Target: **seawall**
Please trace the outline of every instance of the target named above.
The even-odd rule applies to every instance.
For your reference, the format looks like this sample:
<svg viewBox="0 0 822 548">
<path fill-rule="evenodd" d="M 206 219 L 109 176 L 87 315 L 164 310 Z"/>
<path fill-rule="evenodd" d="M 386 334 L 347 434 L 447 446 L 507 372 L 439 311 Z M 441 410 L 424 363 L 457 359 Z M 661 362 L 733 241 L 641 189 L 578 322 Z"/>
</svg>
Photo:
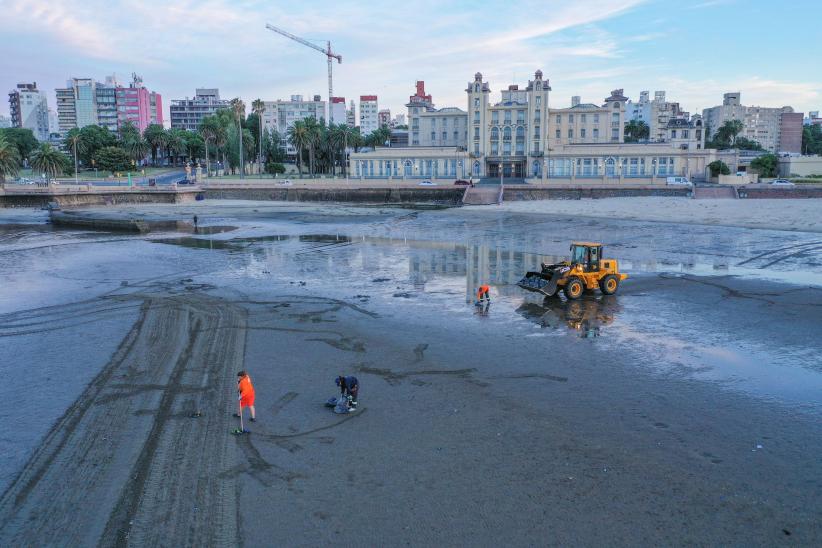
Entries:
<svg viewBox="0 0 822 548">
<path fill-rule="evenodd" d="M 257 200 L 268 201 L 323 202 L 358 203 L 380 204 L 425 203 L 448 205 L 461 205 L 464 187 L 421 188 L 409 187 L 368 187 L 364 188 L 326 187 L 321 188 L 301 187 L 287 187 L 285 188 L 251 188 L 215 189 L 211 188 L 204 190 L 205 198 L 211 199 Z"/>
<path fill-rule="evenodd" d="M 34 192 L 30 193 L 14 192 L 7 192 L 0 194 L 0 207 L 42 207 L 51 202 L 55 202 L 63 208 L 90 206 L 131 204 L 168 203 L 183 203 L 194 202 L 201 190 L 152 191 L 66 192 Z"/>
</svg>

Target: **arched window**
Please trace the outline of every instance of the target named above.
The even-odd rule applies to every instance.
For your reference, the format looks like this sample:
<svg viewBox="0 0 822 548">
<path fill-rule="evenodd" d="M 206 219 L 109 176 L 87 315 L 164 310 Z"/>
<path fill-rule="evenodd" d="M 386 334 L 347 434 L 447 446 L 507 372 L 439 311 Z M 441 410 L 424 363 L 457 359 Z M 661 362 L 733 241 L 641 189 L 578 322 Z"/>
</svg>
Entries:
<svg viewBox="0 0 822 548">
<path fill-rule="evenodd" d="M 499 140 L 499 129 L 496 127 L 492 127 L 491 132 L 491 136 L 490 138 L 492 142 L 495 142 Z"/>
<path fill-rule="evenodd" d="M 538 160 L 534 160 L 532 164 L 532 172 L 534 177 L 539 177 L 541 174 L 541 162 Z"/>
<path fill-rule="evenodd" d="M 411 176 L 413 173 L 412 162 L 409 160 L 405 160 L 404 163 L 404 175 L 407 176 Z"/>
<path fill-rule="evenodd" d="M 473 176 L 479 177 L 481 172 L 481 165 L 479 161 L 475 161 L 473 165 Z"/>
<path fill-rule="evenodd" d="M 511 128 L 510 126 L 506 126 L 503 131 L 503 141 L 510 142 L 511 140 L 512 135 Z"/>
<path fill-rule="evenodd" d="M 605 166 L 605 172 L 606 176 L 611 177 L 616 177 L 616 163 L 614 157 L 610 157 L 606 159 Z"/>
<path fill-rule="evenodd" d="M 518 126 L 516 130 L 516 137 L 517 141 L 524 140 L 525 136 L 525 130 L 523 126 Z"/>
</svg>

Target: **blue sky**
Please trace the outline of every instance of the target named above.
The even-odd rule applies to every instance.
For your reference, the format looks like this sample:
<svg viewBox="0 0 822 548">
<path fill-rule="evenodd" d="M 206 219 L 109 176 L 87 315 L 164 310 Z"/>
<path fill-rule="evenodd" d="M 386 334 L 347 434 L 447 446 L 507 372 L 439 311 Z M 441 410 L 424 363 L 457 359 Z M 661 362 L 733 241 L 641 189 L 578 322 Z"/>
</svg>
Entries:
<svg viewBox="0 0 822 548">
<path fill-rule="evenodd" d="M 343 63 L 335 66 L 335 93 L 349 99 L 376 93 L 382 106 L 401 113 L 417 79 L 423 79 L 437 106 L 465 106 L 464 85 L 480 70 L 495 92 L 511 83 L 523 84 L 540 68 L 552 83 L 551 106 L 568 107 L 571 95 L 581 95 L 584 102 L 600 102 L 613 89 L 622 87 L 630 98 L 637 98 L 641 90 L 667 90 L 667 96 L 692 112 L 720 103 L 723 92 L 741 91 L 744 104 L 771 106 L 790 105 L 802 112 L 822 109 L 822 74 L 820 70 L 822 2 L 809 0 L 775 2 L 760 0 L 610 0 L 436 1 L 392 2 L 204 0 L 0 0 L 0 90 L 7 91 L 18 82 L 33 81 L 49 92 L 49 105 L 54 108 L 53 90 L 72 76 L 98 78 L 115 73 L 124 81 L 136 71 L 148 87 L 163 94 L 167 111 L 168 100 L 193 95 L 195 87 L 218 87 L 223 97 L 278 99 L 294 94 L 327 96 L 326 67 L 323 55 L 264 29 L 266 21 L 309 39 L 332 39 L 333 48 L 343 55 Z M 8 113 L 8 101 L 1 101 L 0 113 Z"/>
</svg>

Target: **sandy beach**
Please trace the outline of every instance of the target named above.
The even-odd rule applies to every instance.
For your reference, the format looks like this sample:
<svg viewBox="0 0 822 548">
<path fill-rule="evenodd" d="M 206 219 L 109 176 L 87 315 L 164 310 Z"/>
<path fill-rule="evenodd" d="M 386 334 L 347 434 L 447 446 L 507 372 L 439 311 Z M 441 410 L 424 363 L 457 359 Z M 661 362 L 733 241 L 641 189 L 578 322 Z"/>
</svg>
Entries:
<svg viewBox="0 0 822 548">
<path fill-rule="evenodd" d="M 821 509 L 822 389 L 818 335 L 822 327 L 822 244 L 817 233 L 774 224 L 797 209 L 811 223 L 812 202 L 763 204 L 756 229 L 743 224 L 748 202 L 621 199 L 507 204 L 497 207 L 420 211 L 394 208 L 239 202 L 92 210 L 93 215 L 169 219 L 198 215 L 203 226 L 221 226 L 220 231 L 125 234 L 58 229 L 44 224 L 22 225 L 18 214 L 2 225 L 0 271 L 10 281 L 0 288 L 0 361 L 8 378 L 25 379 L 32 395 L 21 401 L 15 382 L 0 386 L 1 450 L 0 545 L 42 545 L 59 538 L 69 545 L 502 545 L 772 545 L 786 542 L 811 546 L 822 541 Z M 547 256 L 562 256 L 572 239 L 600 239 L 631 275 L 615 296 L 589 295 L 578 301 L 536 298 L 514 284 Z M 256 385 L 258 418 L 247 435 L 234 436 L 235 374 L 248 369 Z M 341 417 L 323 406 L 338 374 L 354 374 L 362 383 L 359 411 Z M 490 283 L 493 302 L 487 311 L 473 306 L 473 292 L 479 283 Z"/>
<path fill-rule="evenodd" d="M 639 198 L 611 198 L 591 200 L 553 200 L 506 202 L 501 207 L 507 211 L 522 213 L 537 213 L 559 215 L 576 215 L 605 218 L 675 223 L 813 232 L 822 232 L 822 200 L 810 199 L 773 199 L 739 200 L 719 199 L 697 200 L 678 198 L 643 197 Z"/>
</svg>

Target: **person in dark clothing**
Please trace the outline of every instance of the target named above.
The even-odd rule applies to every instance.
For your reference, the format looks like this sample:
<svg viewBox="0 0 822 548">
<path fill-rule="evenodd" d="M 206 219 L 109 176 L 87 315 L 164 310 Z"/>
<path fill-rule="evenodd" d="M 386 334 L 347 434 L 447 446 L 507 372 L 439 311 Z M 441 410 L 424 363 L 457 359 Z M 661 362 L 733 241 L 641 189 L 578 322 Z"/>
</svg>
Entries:
<svg viewBox="0 0 822 548">
<path fill-rule="evenodd" d="M 194 227 L 196 233 L 198 230 L 198 216 L 194 214 L 193 219 Z"/>
<path fill-rule="evenodd" d="M 340 387 L 342 397 L 349 396 L 351 397 L 351 407 L 356 408 L 358 401 L 358 395 L 359 383 L 357 378 L 353 376 L 341 376 L 343 375 L 337 377 L 336 382 L 337 386 Z"/>
</svg>

